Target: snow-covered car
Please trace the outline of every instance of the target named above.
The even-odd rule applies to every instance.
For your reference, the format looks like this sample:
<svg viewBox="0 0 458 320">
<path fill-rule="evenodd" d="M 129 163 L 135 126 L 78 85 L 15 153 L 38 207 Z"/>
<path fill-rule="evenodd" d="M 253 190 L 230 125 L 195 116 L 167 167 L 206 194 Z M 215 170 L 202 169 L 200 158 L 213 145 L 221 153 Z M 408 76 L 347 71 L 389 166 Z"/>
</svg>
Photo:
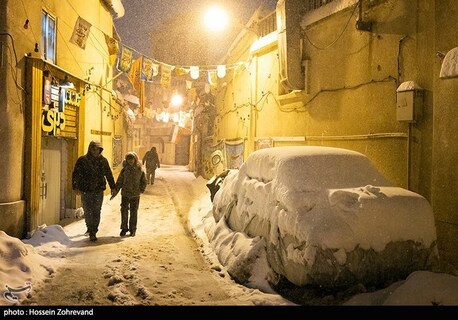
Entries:
<svg viewBox="0 0 458 320">
<path fill-rule="evenodd" d="M 360 283 L 373 286 L 385 284 L 404 278 L 413 271 L 430 269 L 432 260 L 437 258 L 436 231 L 432 209 L 428 201 L 420 195 L 403 188 L 392 186 L 363 154 L 345 149 L 312 146 L 263 148 L 252 153 L 238 170 L 230 170 L 213 199 L 213 216 L 217 222 L 223 219 L 231 230 L 243 233 L 252 238 L 261 237 L 265 239 L 266 256 L 271 269 L 294 284 L 300 286 L 311 284 L 327 287 L 346 287 Z"/>
</svg>

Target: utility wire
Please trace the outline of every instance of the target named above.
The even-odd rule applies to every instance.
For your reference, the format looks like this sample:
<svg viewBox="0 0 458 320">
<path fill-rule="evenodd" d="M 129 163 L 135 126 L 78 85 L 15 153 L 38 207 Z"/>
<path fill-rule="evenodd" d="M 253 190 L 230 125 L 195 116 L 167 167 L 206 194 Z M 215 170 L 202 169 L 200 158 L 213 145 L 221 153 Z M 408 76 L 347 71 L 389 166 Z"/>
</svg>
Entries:
<svg viewBox="0 0 458 320">
<path fill-rule="evenodd" d="M 336 39 L 329 44 L 323 47 L 321 47 L 312 42 L 305 31 L 303 32 L 303 36 L 304 34 L 306 40 L 314 47 L 319 50 L 324 50 L 329 48 L 335 44 L 341 37 L 346 30 L 349 24 L 359 5 L 362 0 L 359 0 L 356 4 L 352 12 L 352 13 L 347 21 L 345 26 L 343 30 L 341 32 Z"/>
</svg>

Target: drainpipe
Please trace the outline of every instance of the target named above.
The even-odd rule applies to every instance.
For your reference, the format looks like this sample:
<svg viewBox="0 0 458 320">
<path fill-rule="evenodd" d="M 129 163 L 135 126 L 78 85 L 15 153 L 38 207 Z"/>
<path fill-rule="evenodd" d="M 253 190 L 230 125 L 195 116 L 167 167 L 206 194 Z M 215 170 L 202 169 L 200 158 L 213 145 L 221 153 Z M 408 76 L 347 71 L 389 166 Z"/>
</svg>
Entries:
<svg viewBox="0 0 458 320">
<path fill-rule="evenodd" d="M 257 82 L 258 68 L 258 57 L 254 56 L 252 61 L 254 61 L 255 69 L 253 73 L 250 73 L 250 89 L 249 87 L 250 93 L 250 124 L 249 137 L 248 144 L 249 142 L 249 147 L 247 151 L 247 156 L 255 151 L 255 140 L 257 132 L 257 108 L 256 104 L 257 98 L 257 90 L 258 86 Z"/>
<path fill-rule="evenodd" d="M 254 74 L 254 94 L 253 92 L 254 99 L 254 103 L 255 103 L 252 108 L 254 111 L 254 127 L 252 144 L 254 152 L 256 148 L 255 141 L 257 134 L 257 117 L 258 111 L 256 103 L 258 102 L 258 82 L 259 76 L 258 78 L 259 68 L 259 60 L 258 56 L 254 56 L 256 62 L 255 67 L 256 68 Z"/>
<path fill-rule="evenodd" d="M 408 123 L 407 134 L 407 156 L 406 154 L 407 160 L 406 166 L 407 168 L 406 172 L 407 176 L 406 178 L 407 180 L 407 189 L 410 190 L 411 182 L 411 147 L 412 139 L 411 135 L 412 129 L 412 123 Z M 401 81 L 401 52 L 402 46 L 404 42 L 408 37 L 409 36 L 405 35 L 399 40 L 398 44 L 397 67 L 397 81 L 396 86 L 398 87 L 400 85 Z"/>
</svg>

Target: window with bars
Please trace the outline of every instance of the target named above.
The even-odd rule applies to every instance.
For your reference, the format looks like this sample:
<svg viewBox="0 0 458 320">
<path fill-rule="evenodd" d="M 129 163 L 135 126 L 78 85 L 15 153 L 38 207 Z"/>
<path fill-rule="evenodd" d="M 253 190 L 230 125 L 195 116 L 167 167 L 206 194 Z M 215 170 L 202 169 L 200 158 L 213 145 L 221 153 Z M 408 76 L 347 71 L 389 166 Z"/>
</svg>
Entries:
<svg viewBox="0 0 458 320">
<path fill-rule="evenodd" d="M 42 13 L 42 44 L 41 44 L 43 59 L 50 62 L 55 63 L 56 39 L 56 19 L 51 15 L 47 12 L 43 10 Z"/>
</svg>

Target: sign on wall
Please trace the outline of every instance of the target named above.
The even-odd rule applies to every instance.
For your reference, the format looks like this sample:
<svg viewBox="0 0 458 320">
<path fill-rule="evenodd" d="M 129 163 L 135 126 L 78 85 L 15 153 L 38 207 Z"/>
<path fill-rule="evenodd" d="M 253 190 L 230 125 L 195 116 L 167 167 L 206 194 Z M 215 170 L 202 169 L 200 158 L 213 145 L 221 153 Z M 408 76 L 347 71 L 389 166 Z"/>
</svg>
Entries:
<svg viewBox="0 0 458 320">
<path fill-rule="evenodd" d="M 44 105 L 42 109 L 41 123 L 42 133 L 46 135 L 58 136 L 77 139 L 78 113 L 81 97 L 79 93 L 74 90 L 65 89 L 50 85 L 49 94 L 44 100 Z M 49 91 L 47 89 L 43 91 Z"/>
</svg>

